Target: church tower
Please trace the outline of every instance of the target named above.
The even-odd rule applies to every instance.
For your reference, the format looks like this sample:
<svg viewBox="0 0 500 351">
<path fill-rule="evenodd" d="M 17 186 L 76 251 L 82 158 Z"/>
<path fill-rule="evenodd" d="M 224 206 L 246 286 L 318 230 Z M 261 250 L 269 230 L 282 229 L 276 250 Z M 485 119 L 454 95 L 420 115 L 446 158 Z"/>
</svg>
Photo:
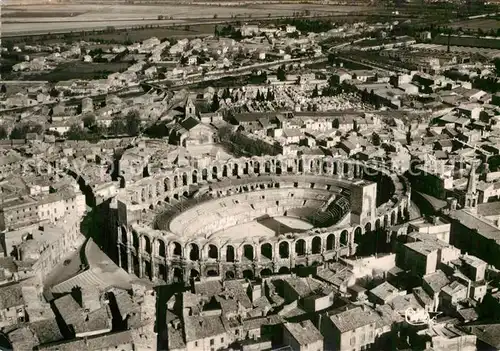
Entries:
<svg viewBox="0 0 500 351">
<path fill-rule="evenodd" d="M 187 99 L 186 97 L 185 108 L 185 118 L 190 118 L 188 117 L 197 118 L 196 106 L 195 105 L 191 97 L 191 96 L 188 95 Z"/>
<path fill-rule="evenodd" d="M 477 181 L 478 181 L 476 172 L 476 168 L 477 166 L 475 162 L 473 162 L 471 168 L 471 169 L 468 180 L 467 187 L 467 191 L 465 195 L 465 199 L 464 208 L 466 208 L 475 211 L 477 208 L 478 197 L 477 188 Z"/>
</svg>

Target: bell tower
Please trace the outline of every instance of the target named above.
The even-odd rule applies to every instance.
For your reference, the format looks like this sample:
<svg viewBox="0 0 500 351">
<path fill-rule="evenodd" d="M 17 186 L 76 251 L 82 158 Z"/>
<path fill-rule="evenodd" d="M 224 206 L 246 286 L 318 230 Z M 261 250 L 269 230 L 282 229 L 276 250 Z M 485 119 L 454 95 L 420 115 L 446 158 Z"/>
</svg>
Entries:
<svg viewBox="0 0 500 351">
<path fill-rule="evenodd" d="M 471 167 L 471 172 L 470 170 L 467 186 L 467 191 L 465 195 L 464 207 L 472 211 L 476 211 L 477 209 L 478 196 L 477 187 L 477 180 L 478 182 L 476 171 L 477 163 L 473 161 Z"/>
</svg>

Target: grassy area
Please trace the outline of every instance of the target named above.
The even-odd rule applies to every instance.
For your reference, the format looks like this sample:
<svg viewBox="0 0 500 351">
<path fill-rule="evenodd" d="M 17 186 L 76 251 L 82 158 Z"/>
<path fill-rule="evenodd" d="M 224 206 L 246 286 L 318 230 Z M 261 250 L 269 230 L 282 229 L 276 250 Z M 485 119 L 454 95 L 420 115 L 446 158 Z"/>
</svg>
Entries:
<svg viewBox="0 0 500 351">
<path fill-rule="evenodd" d="M 152 37 L 156 37 L 160 39 L 167 38 L 181 38 L 211 34 L 213 34 L 216 26 L 212 24 L 207 24 L 205 25 L 194 25 L 196 26 L 185 25 L 173 27 L 161 27 L 127 30 L 123 30 L 107 33 L 101 33 L 97 34 L 87 33 L 86 38 L 97 41 L 106 41 L 119 43 L 134 42 L 138 42 Z"/>
<path fill-rule="evenodd" d="M 127 63 L 96 63 L 74 62 L 69 62 L 59 65 L 55 70 L 46 73 L 23 75 L 23 78 L 29 80 L 45 80 L 55 82 L 76 79 L 84 79 L 89 80 L 93 79 L 106 78 L 108 74 L 125 70 L 130 65 Z"/>
<path fill-rule="evenodd" d="M 484 31 L 497 30 L 500 26 L 500 18 L 480 18 L 464 21 L 455 22 L 449 26 L 452 28 L 458 29 L 458 28 L 474 30 L 478 30 L 480 29 Z"/>
</svg>

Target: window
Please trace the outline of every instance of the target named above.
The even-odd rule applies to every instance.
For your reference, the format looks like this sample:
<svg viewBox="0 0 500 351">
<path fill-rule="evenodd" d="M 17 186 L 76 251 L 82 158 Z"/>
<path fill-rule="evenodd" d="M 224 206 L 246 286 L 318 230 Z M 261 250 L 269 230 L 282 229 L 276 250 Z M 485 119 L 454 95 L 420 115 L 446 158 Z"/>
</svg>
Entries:
<svg viewBox="0 0 500 351">
<path fill-rule="evenodd" d="M 354 336 L 352 336 L 350 340 L 350 345 L 352 346 L 356 344 L 356 337 Z"/>
<path fill-rule="evenodd" d="M 221 343 L 224 343 L 224 339 L 225 338 L 221 337 Z"/>
<path fill-rule="evenodd" d="M 214 344 L 214 339 L 210 339 L 210 345 L 213 346 Z"/>
<path fill-rule="evenodd" d="M 198 347 L 198 341 L 195 341 L 195 347 Z"/>
</svg>

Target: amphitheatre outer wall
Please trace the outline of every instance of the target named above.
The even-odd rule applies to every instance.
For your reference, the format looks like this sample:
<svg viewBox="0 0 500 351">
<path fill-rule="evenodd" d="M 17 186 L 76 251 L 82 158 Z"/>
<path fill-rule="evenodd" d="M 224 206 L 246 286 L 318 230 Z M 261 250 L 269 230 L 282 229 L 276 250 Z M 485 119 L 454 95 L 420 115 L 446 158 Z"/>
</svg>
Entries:
<svg viewBox="0 0 500 351">
<path fill-rule="evenodd" d="M 219 276 L 226 279 L 258 277 L 276 273 L 287 273 L 297 268 L 312 266 L 343 257 L 355 255 L 357 246 L 356 238 L 407 220 L 410 197 L 410 187 L 405 178 L 396 174 L 382 164 L 373 162 L 360 162 L 344 158 L 322 157 L 298 157 L 294 158 L 266 156 L 234 159 L 224 163 L 216 163 L 206 167 L 186 167 L 169 170 L 131 183 L 121 190 L 117 198 L 118 218 L 116 239 L 118 264 L 130 273 L 153 280 L 160 279 L 170 283 L 208 276 Z M 230 239 L 210 235 L 215 229 L 196 228 L 193 235 L 184 235 L 182 224 L 179 231 L 171 231 L 169 226 L 171 221 L 196 207 L 203 208 L 204 201 L 232 198 L 234 194 L 241 196 L 271 189 L 282 191 L 284 195 L 305 189 L 323 189 L 326 193 L 333 188 L 337 197 L 345 188 L 351 198 L 347 222 L 344 217 L 335 224 L 298 233 L 288 232 L 271 238 L 267 236 L 253 236 Z M 372 183 L 376 183 L 377 201 L 367 205 L 366 196 L 373 191 Z M 271 215 L 281 215 L 288 208 L 278 203 Z M 158 225 L 157 220 L 163 216 L 167 218 L 166 223 Z"/>
</svg>

